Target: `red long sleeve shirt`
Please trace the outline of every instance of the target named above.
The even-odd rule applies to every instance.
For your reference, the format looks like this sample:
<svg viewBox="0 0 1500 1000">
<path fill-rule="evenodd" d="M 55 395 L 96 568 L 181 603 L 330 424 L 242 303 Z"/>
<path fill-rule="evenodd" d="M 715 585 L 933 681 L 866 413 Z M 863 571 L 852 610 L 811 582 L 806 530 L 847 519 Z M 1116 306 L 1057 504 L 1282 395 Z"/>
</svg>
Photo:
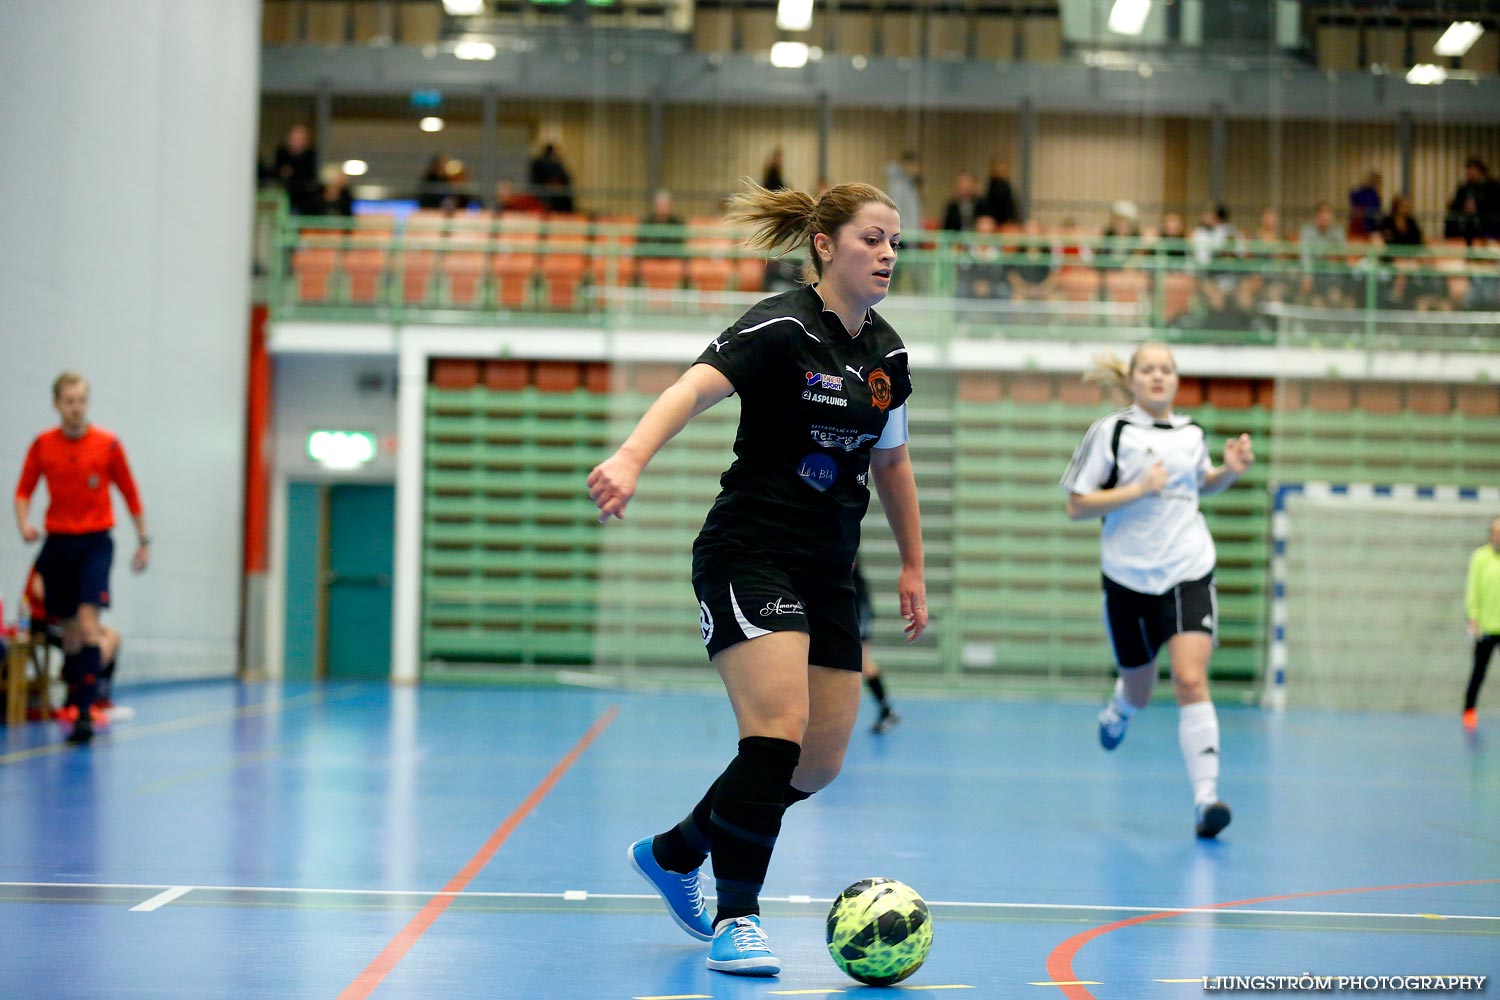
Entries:
<svg viewBox="0 0 1500 1000">
<path fill-rule="evenodd" d="M 143 508 L 121 444 L 113 433 L 91 425 L 81 438 L 69 438 L 59 426 L 38 436 L 27 452 L 15 496 L 29 501 L 41 476 L 47 479 L 50 500 L 45 519 L 45 529 L 50 534 L 84 534 L 108 530 L 114 523 L 109 487 L 112 481 L 121 492 L 132 515 L 139 516 Z"/>
</svg>

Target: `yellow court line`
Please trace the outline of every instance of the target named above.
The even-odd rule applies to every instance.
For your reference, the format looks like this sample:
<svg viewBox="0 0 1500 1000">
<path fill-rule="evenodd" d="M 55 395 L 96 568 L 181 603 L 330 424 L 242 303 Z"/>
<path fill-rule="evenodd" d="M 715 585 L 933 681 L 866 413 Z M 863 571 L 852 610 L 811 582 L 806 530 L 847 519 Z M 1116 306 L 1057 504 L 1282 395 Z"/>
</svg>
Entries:
<svg viewBox="0 0 1500 1000">
<path fill-rule="evenodd" d="M 102 743 L 116 743 L 161 733 L 193 728 L 228 719 L 249 718 L 311 703 L 336 700 L 354 694 L 354 688 L 338 692 L 313 691 L 284 700 L 280 699 L 234 709 L 215 711 L 173 720 L 116 730 L 112 728 L 104 733 Z M 61 740 L 41 746 L 0 755 L 0 766 L 56 754 L 77 749 Z"/>
</svg>

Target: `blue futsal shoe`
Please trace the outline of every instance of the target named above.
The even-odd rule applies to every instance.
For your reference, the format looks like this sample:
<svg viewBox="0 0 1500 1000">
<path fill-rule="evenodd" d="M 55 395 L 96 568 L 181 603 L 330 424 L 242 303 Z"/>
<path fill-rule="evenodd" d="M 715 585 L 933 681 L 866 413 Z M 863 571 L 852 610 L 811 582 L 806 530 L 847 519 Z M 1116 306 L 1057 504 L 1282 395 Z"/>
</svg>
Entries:
<svg viewBox="0 0 1500 1000">
<path fill-rule="evenodd" d="M 1122 742 L 1125 736 L 1128 719 L 1118 714 L 1111 703 L 1105 707 L 1098 715 L 1099 727 L 1099 740 L 1102 747 L 1107 751 L 1112 751 Z"/>
<path fill-rule="evenodd" d="M 754 976 L 777 976 L 781 969 L 781 961 L 770 951 L 767 937 L 761 928 L 758 915 L 749 915 L 723 921 L 715 930 L 707 962 L 708 969 L 737 975 Z"/>
<path fill-rule="evenodd" d="M 698 869 L 686 874 L 667 871 L 658 864 L 652 852 L 652 837 L 648 836 L 632 844 L 628 852 L 628 858 L 633 868 L 653 886 L 667 904 L 669 913 L 675 922 L 692 937 L 701 941 L 711 941 L 714 937 L 712 925 L 701 890 Z"/>
</svg>

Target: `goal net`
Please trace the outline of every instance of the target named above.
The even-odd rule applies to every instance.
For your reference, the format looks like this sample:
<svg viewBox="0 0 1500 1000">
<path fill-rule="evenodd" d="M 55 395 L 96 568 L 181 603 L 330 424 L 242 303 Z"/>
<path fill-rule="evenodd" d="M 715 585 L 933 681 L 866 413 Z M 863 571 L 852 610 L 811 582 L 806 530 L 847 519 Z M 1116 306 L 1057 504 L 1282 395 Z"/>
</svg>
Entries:
<svg viewBox="0 0 1500 1000">
<path fill-rule="evenodd" d="M 1266 700 L 1272 706 L 1433 711 L 1458 711 L 1471 660 L 1471 642 L 1466 634 L 1463 602 L 1469 555 L 1486 539 L 1488 522 L 1500 507 L 1500 489 L 1307 483 L 1281 485 L 1275 501 L 1271 657 Z"/>
</svg>

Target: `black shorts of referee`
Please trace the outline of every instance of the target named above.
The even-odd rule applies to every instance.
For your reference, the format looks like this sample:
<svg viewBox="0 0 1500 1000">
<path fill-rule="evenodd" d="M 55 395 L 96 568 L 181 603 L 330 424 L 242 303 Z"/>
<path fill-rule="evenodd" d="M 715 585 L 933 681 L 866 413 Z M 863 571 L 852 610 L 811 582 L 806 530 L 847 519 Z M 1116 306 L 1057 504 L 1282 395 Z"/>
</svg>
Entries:
<svg viewBox="0 0 1500 1000">
<path fill-rule="evenodd" d="M 1154 663 L 1159 650 L 1176 634 L 1195 631 L 1208 634 L 1217 643 L 1217 609 L 1216 592 L 1211 573 L 1199 579 L 1181 583 L 1158 595 L 1144 594 L 1125 587 L 1106 576 L 1101 576 L 1104 595 L 1104 619 L 1117 666 L 1123 670 Z"/>
<path fill-rule="evenodd" d="M 102 608 L 109 607 L 109 581 L 114 549 L 112 536 L 106 531 L 81 534 L 48 534 L 36 561 L 36 568 L 43 581 L 46 607 L 49 616 L 61 622 L 77 617 L 79 606 L 87 604 Z"/>
<path fill-rule="evenodd" d="M 692 584 L 699 604 L 701 634 L 709 657 L 742 641 L 775 632 L 798 631 L 809 635 L 809 664 L 859 672 L 862 664 L 859 620 L 851 564 L 828 566 L 786 560 L 767 554 L 699 544 L 694 547 Z"/>
</svg>

